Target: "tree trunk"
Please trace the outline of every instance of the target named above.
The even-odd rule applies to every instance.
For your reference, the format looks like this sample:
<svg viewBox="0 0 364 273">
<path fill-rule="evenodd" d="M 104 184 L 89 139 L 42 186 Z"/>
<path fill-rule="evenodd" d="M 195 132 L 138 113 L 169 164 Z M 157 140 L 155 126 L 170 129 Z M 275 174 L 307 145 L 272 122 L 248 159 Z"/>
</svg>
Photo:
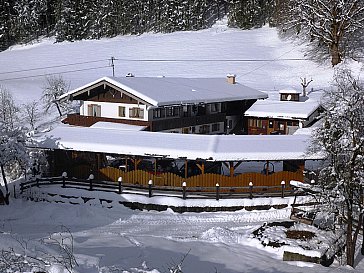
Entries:
<svg viewBox="0 0 364 273">
<path fill-rule="evenodd" d="M 56 107 L 57 107 L 58 112 L 60 116 L 61 117 L 62 117 L 62 113 L 59 106 L 57 102 L 55 102 Z"/>
<path fill-rule="evenodd" d="M 347 264 L 348 265 L 352 267 L 354 266 L 355 248 L 355 241 L 354 243 L 352 236 L 353 226 L 352 212 L 348 211 L 347 229 L 346 233 L 347 231 L 346 237 L 347 235 L 346 246 Z"/>
<path fill-rule="evenodd" d="M 331 60 L 332 66 L 334 66 L 338 64 L 342 61 L 341 59 L 341 55 L 339 49 L 339 47 L 337 43 L 332 43 L 331 46 L 330 50 L 331 58 L 332 58 Z"/>
<path fill-rule="evenodd" d="M 9 205 L 9 199 L 10 195 L 7 182 L 6 176 L 4 168 L 5 167 L 1 164 L 0 166 L 3 180 L 6 192 L 5 191 L 5 196 L 1 190 L 0 189 L 1 193 L 0 194 L 1 194 L 4 200 L 6 205 Z"/>
<path fill-rule="evenodd" d="M 362 224 L 363 236 L 361 250 L 361 254 L 364 255 L 364 213 L 362 216 Z"/>
</svg>

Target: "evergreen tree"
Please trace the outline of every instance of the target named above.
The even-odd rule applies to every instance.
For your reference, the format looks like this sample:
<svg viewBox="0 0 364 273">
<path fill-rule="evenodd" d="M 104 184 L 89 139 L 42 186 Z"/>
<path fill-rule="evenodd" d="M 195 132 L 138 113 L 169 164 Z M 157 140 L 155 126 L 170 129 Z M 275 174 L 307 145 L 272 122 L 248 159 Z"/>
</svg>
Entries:
<svg viewBox="0 0 364 273">
<path fill-rule="evenodd" d="M 0 50 L 5 49 L 10 46 L 17 42 L 13 30 L 16 27 L 13 20 L 14 20 L 15 12 L 14 8 L 15 2 L 14 0 L 3 0 L 2 5 L 0 5 Z"/>
</svg>

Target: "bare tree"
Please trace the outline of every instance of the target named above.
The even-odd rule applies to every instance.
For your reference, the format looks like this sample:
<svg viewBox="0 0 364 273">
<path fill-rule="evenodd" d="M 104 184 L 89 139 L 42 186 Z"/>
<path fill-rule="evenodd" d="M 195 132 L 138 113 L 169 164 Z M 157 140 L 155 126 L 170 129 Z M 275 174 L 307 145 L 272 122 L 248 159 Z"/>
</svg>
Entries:
<svg viewBox="0 0 364 273">
<path fill-rule="evenodd" d="M 323 125 L 314 134 L 314 141 L 313 146 L 314 150 L 323 150 L 327 157 L 327 164 L 321 171 L 319 175 L 319 184 L 330 210 L 337 214 L 342 224 L 340 228 L 345 228 L 346 232 L 346 248 L 347 264 L 353 267 L 354 261 L 355 247 L 363 219 L 363 215 L 364 155 L 364 83 L 353 77 L 350 71 L 342 70 L 336 73 L 335 89 L 327 92 L 325 98 L 323 118 Z"/>
<path fill-rule="evenodd" d="M 33 101 L 24 105 L 23 104 L 24 112 L 24 117 L 27 123 L 29 123 L 31 129 L 34 130 L 35 128 L 36 123 L 40 120 L 39 104 L 38 101 Z"/>
<path fill-rule="evenodd" d="M 49 76 L 46 78 L 46 82 L 43 88 L 43 92 L 42 99 L 43 100 L 45 104 L 45 109 L 47 113 L 54 105 L 56 107 L 60 117 L 61 115 L 62 117 L 62 108 L 66 108 L 64 107 L 66 106 L 59 102 L 59 97 L 65 93 L 68 92 L 69 88 L 69 83 L 68 83 L 64 80 L 62 76 Z"/>
<path fill-rule="evenodd" d="M 79 265 L 74 255 L 74 249 L 73 244 L 74 242 L 72 234 L 66 227 L 62 226 L 60 231 L 49 235 L 49 237 L 41 240 L 25 240 L 25 239 L 12 234 L 12 238 L 15 246 L 0 250 L 0 272 L 54 272 L 51 267 L 58 266 L 62 267 L 62 272 L 66 271 L 70 273 L 74 272 L 74 268 Z"/>
<path fill-rule="evenodd" d="M 341 62 L 346 55 L 352 55 L 362 50 L 364 30 L 364 1 L 360 0 L 290 0 L 284 1 L 280 0 L 284 6 L 284 10 L 282 15 L 283 24 L 281 26 L 282 31 L 291 35 L 296 34 L 307 39 L 313 46 L 310 53 L 317 58 L 326 57 L 330 56 L 332 65 L 334 66 Z"/>
<path fill-rule="evenodd" d="M 302 96 L 305 97 L 307 96 L 307 92 L 306 89 L 308 86 L 313 80 L 311 77 L 311 80 L 307 81 L 306 77 L 302 78 L 301 76 L 301 81 L 302 91 L 303 89 L 302 94 Z"/>
</svg>

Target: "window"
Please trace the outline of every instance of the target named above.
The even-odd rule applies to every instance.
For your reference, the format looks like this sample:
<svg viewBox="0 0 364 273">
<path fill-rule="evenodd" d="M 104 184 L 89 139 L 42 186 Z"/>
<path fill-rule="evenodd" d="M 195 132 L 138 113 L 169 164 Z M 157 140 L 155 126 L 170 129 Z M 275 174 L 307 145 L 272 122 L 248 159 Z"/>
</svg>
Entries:
<svg viewBox="0 0 364 273">
<path fill-rule="evenodd" d="M 212 129 L 211 127 L 212 132 L 220 131 L 220 123 L 214 123 L 213 125 L 212 123 Z"/>
<path fill-rule="evenodd" d="M 96 104 L 90 104 L 92 105 L 88 105 L 88 116 L 100 117 L 101 115 L 101 106 Z"/>
<path fill-rule="evenodd" d="M 259 119 L 249 119 L 249 127 L 264 128 L 266 127 L 264 126 L 263 125 L 263 120 Z"/>
<path fill-rule="evenodd" d="M 274 121 L 270 120 L 269 123 L 269 128 L 274 128 Z"/>
<path fill-rule="evenodd" d="M 262 120 L 256 120 L 257 124 L 256 123 L 256 127 L 261 128 L 263 127 L 263 124 Z"/>
<path fill-rule="evenodd" d="M 208 134 L 210 131 L 210 125 L 202 125 L 201 127 L 200 125 L 199 132 L 201 134 Z"/>
<path fill-rule="evenodd" d="M 144 110 L 138 107 L 134 107 L 129 109 L 129 117 L 132 118 L 144 118 Z"/>
<path fill-rule="evenodd" d="M 165 108 L 166 114 L 167 117 L 171 117 L 178 116 L 179 114 L 179 107 L 175 107 L 172 106 L 168 107 Z"/>
<path fill-rule="evenodd" d="M 125 117 L 125 107 L 123 106 L 119 106 L 118 109 L 118 113 L 119 117 Z"/>
<path fill-rule="evenodd" d="M 156 118 L 161 118 L 163 114 L 163 109 L 159 108 L 155 109 L 153 111 L 153 117 Z"/>
<path fill-rule="evenodd" d="M 211 113 L 219 112 L 220 110 L 220 104 L 218 103 L 214 103 L 210 104 L 210 107 Z"/>
<path fill-rule="evenodd" d="M 279 122 L 278 125 L 279 125 L 279 129 L 280 131 L 284 131 L 284 129 L 285 127 L 283 122 Z"/>
</svg>

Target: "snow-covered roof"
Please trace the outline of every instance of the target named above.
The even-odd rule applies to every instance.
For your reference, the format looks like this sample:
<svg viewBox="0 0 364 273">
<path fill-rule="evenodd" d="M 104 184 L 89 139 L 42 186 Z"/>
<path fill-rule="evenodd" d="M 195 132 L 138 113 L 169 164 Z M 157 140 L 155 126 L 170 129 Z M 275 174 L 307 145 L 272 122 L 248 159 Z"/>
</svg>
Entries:
<svg viewBox="0 0 364 273">
<path fill-rule="evenodd" d="M 267 94 L 238 83 L 233 84 L 229 84 L 225 78 L 179 78 L 157 77 L 104 77 L 95 81 L 73 90 L 61 96 L 60 99 L 66 98 L 70 95 L 75 96 L 86 92 L 98 84 L 106 82 L 131 94 L 139 98 L 149 104 L 154 106 L 175 105 L 193 103 L 208 103 L 226 101 L 231 101 L 253 99 L 263 99 L 267 98 Z"/>
<path fill-rule="evenodd" d="M 264 117 L 286 119 L 308 119 L 310 115 L 316 111 L 320 107 L 320 103 L 315 100 L 308 100 L 303 102 L 287 101 L 266 100 L 264 101 L 258 101 L 251 106 L 246 112 L 245 115 L 251 117 Z"/>
<path fill-rule="evenodd" d="M 103 122 L 99 121 L 101 122 L 97 122 L 91 126 L 90 126 L 91 128 L 108 129 L 113 129 L 126 130 L 137 131 L 141 131 L 145 129 L 147 127 L 145 126 L 141 126 L 128 124 L 111 122 Z"/>
<path fill-rule="evenodd" d="M 180 134 L 140 131 L 133 131 L 113 129 L 105 130 L 101 128 L 65 126 L 60 126 L 36 138 L 37 147 L 41 148 L 70 150 L 94 152 L 129 155 L 144 156 L 159 156 L 169 158 L 184 158 L 192 160 L 198 159 L 202 159 L 214 161 L 233 161 L 282 160 L 307 159 L 321 159 L 322 155 L 307 153 L 307 148 L 309 144 L 310 136 L 304 135 L 277 135 L 273 136 L 269 135 L 245 135 L 241 136 L 233 135 L 210 135 Z"/>
<path fill-rule="evenodd" d="M 292 89 L 286 88 L 288 89 L 283 89 L 279 90 L 279 93 L 282 94 L 301 94 L 301 91 L 295 90 L 296 89 Z"/>
</svg>

